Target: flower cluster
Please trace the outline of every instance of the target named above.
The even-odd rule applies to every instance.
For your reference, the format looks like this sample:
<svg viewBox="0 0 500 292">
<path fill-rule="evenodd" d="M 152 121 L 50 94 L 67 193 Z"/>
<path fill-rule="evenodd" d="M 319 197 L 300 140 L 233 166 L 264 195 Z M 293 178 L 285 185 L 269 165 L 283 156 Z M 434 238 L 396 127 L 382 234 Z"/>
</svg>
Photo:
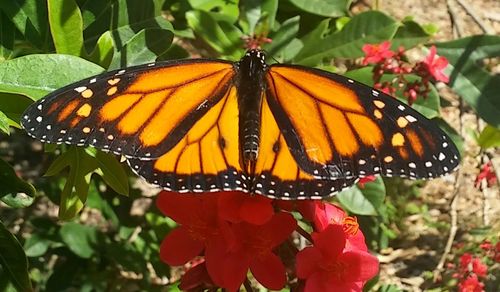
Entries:
<svg viewBox="0 0 500 292">
<path fill-rule="evenodd" d="M 494 262 L 500 263 L 500 241 L 494 246 L 490 241 L 486 240 L 479 245 L 480 249 L 476 251 L 476 255 L 470 252 L 463 253 L 460 257 L 457 264 L 452 263 L 448 263 L 447 268 L 453 271 L 452 277 L 458 280 L 458 290 L 461 292 L 480 292 L 485 291 L 485 286 L 484 282 L 487 278 L 489 270 L 488 264 L 493 265 Z"/>
<path fill-rule="evenodd" d="M 476 189 L 481 187 L 481 181 L 486 180 L 488 188 L 496 184 L 497 182 L 497 177 L 495 172 L 491 161 L 489 161 L 481 166 L 481 170 L 475 180 L 475 185 Z"/>
<path fill-rule="evenodd" d="M 430 82 L 434 80 L 437 81 L 448 82 L 449 78 L 442 71 L 447 67 L 448 62 L 446 58 L 436 56 L 436 48 L 432 46 L 428 55 L 424 60 L 412 65 L 406 61 L 404 48 L 400 47 L 397 51 L 392 51 L 390 42 L 386 41 L 380 44 L 365 44 L 362 49 L 365 54 L 363 61 L 363 65 L 374 64 L 373 73 L 374 87 L 388 94 L 394 95 L 398 89 L 402 89 L 404 96 L 408 99 L 408 103 L 411 104 L 416 100 L 418 96 L 427 97 L 430 91 Z M 396 76 L 390 81 L 382 81 L 383 74 L 393 74 Z M 409 81 L 407 77 L 410 74 L 415 74 L 421 78 L 415 81 Z"/>
<path fill-rule="evenodd" d="M 199 194 L 179 194 L 165 191 L 158 194 L 157 205 L 160 210 L 179 224 L 164 239 L 160 248 L 160 257 L 166 263 L 173 266 L 183 266 L 187 269 L 181 280 L 180 289 L 187 290 L 221 287 L 230 291 L 237 291 L 242 284 L 249 285 L 247 275 L 249 271 L 260 284 L 269 289 L 281 290 L 287 283 L 291 283 L 304 291 L 360 291 L 365 282 L 378 273 L 378 260 L 369 253 L 355 217 L 348 216 L 343 210 L 333 204 L 319 201 L 276 201 L 260 196 L 250 195 L 239 192 L 222 192 Z M 311 226 L 313 231 L 309 233 L 299 226 L 293 214 L 300 214 Z M 300 235 L 310 241 L 310 245 L 299 251 L 295 244 Z"/>
</svg>

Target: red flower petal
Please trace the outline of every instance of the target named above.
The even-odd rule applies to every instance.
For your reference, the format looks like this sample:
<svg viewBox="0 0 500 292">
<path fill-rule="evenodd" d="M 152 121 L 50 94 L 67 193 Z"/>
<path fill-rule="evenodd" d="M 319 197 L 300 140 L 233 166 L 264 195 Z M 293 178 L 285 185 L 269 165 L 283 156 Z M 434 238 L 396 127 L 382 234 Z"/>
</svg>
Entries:
<svg viewBox="0 0 500 292">
<path fill-rule="evenodd" d="M 219 195 L 218 201 L 218 207 L 219 213 L 219 217 L 230 222 L 236 223 L 241 222 L 240 213 L 240 208 L 244 201 L 245 197 L 244 193 L 238 192 L 224 192 Z"/>
<path fill-rule="evenodd" d="M 324 257 L 329 261 L 335 261 L 337 257 L 341 254 L 346 244 L 346 236 L 341 225 L 330 225 L 321 232 L 313 232 L 311 236 L 312 236 L 315 245 L 321 252 Z"/>
<path fill-rule="evenodd" d="M 281 212 L 274 215 L 272 219 L 264 225 L 262 225 L 262 232 L 260 235 L 256 234 L 258 236 L 262 237 L 264 234 L 272 245 L 270 248 L 273 248 L 278 245 L 285 241 L 296 228 L 297 226 L 297 222 L 290 213 L 286 213 Z"/>
<path fill-rule="evenodd" d="M 207 271 L 206 266 L 204 261 L 192 266 L 182 277 L 180 283 L 179 288 L 184 291 L 199 288 L 201 289 L 214 286 L 213 282 L 210 277 Z"/>
<path fill-rule="evenodd" d="M 285 268 L 279 257 L 271 252 L 269 252 L 267 256 L 261 256 L 250 262 L 250 269 L 257 281 L 265 287 L 272 290 L 281 290 L 284 286 L 286 281 L 286 277 Z"/>
<path fill-rule="evenodd" d="M 164 239 L 161 244 L 160 249 L 160 258 L 165 262 L 170 265 L 176 266 L 185 264 L 190 260 L 201 253 L 204 247 L 204 243 L 201 241 L 194 240 L 191 236 L 187 228 L 180 226 L 169 233 Z"/>
<path fill-rule="evenodd" d="M 352 251 L 346 252 L 339 256 L 338 261 L 343 263 L 344 268 L 342 282 L 351 282 L 366 281 L 377 275 L 379 267 L 378 259 L 374 256 L 366 252 L 358 251 Z"/>
<path fill-rule="evenodd" d="M 345 211 L 339 207 L 333 204 L 329 203 L 319 203 L 315 205 L 314 218 L 314 223 L 317 231 L 321 231 L 331 224 L 342 224 L 343 220 L 346 215 Z"/>
<path fill-rule="evenodd" d="M 251 196 L 247 195 L 240 209 L 240 215 L 243 220 L 249 223 L 257 225 L 262 225 L 269 221 L 273 216 L 274 212 L 272 204 L 272 200 L 263 196 L 256 196 L 258 195 Z"/>
<path fill-rule="evenodd" d="M 296 272 L 298 278 L 305 279 L 311 276 L 317 270 L 320 263 L 322 259 L 322 255 L 320 250 L 312 245 L 311 247 L 307 247 L 297 253 L 296 258 Z"/>
</svg>

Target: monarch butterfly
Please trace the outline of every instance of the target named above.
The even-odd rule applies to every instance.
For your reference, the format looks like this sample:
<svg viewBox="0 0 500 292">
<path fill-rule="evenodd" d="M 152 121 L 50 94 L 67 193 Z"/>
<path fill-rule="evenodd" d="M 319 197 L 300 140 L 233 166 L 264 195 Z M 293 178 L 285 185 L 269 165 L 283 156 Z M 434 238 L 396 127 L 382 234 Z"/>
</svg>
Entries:
<svg viewBox="0 0 500 292">
<path fill-rule="evenodd" d="M 202 192 L 224 190 L 239 190 L 281 199 L 308 199 L 324 198 L 352 185 L 361 177 L 375 174 L 416 178 L 432 178 L 451 172 L 459 164 L 459 153 L 449 137 L 433 123 L 410 107 L 390 96 L 348 78 L 317 69 L 294 65 L 266 64 L 264 51 L 250 50 L 237 62 L 207 59 L 194 59 L 163 62 L 117 70 L 83 80 L 55 91 L 29 107 L 23 115 L 22 124 L 30 136 L 48 143 L 62 143 L 91 146 L 125 156 L 133 171 L 151 183 L 168 190 L 182 192 Z"/>
</svg>

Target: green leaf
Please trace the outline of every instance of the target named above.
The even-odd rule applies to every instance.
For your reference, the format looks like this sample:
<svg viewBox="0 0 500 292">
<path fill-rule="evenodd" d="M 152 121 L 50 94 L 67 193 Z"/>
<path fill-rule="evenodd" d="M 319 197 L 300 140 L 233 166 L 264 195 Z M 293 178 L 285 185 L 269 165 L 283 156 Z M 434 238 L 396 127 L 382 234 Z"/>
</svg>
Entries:
<svg viewBox="0 0 500 292">
<path fill-rule="evenodd" d="M 280 56 L 280 54 L 285 53 L 289 51 L 288 47 L 290 44 L 296 37 L 299 31 L 300 15 L 292 18 L 285 20 L 277 31 L 272 33 L 269 37 L 272 39 L 272 42 L 263 46 L 263 47 L 270 56 L 272 56 L 283 59 L 283 56 Z"/>
<path fill-rule="evenodd" d="M 156 58 L 166 52 L 170 46 L 173 38 L 173 34 L 171 31 L 162 29 L 146 29 L 141 31 L 127 42 L 119 52 L 120 53 L 115 54 L 111 63 L 110 68 L 120 68 L 152 62 L 156 60 Z"/>
<path fill-rule="evenodd" d="M 83 25 L 82 16 L 79 8 L 74 0 L 47 0 L 48 6 L 50 28 L 57 54 L 67 54 L 77 56 L 85 56 L 86 54 L 83 49 Z"/>
<path fill-rule="evenodd" d="M 128 196 L 129 192 L 128 176 L 122 165 L 117 160 L 114 155 L 104 153 L 98 150 L 95 157 L 103 179 L 111 188 L 121 195 Z"/>
<path fill-rule="evenodd" d="M 222 55 L 227 56 L 233 59 L 237 59 L 241 56 L 242 38 L 242 33 L 238 28 L 231 24 L 223 21 L 217 22 L 209 13 L 202 11 L 190 11 L 185 14 L 189 25 L 199 37 L 203 39 L 208 44 L 216 51 Z"/>
<path fill-rule="evenodd" d="M 28 207 L 32 205 L 34 201 L 34 197 L 32 197 L 24 193 L 20 193 L 16 194 L 8 194 L 0 199 L 1 201 L 10 207 L 13 208 L 17 209 L 24 208 Z"/>
<path fill-rule="evenodd" d="M 80 80 L 103 72 L 103 68 L 78 57 L 67 55 L 52 54 L 44 55 L 38 55 L 34 54 L 6 61 L 0 64 L 0 92 L 15 93 L 25 95 L 34 100 L 36 100 L 61 87 Z"/>
<path fill-rule="evenodd" d="M 48 239 L 41 236 L 40 234 L 34 233 L 29 236 L 26 240 L 24 245 L 24 249 L 26 253 L 26 256 L 31 257 L 38 257 L 44 255 L 47 251 L 52 241 Z"/>
<path fill-rule="evenodd" d="M 307 12 L 318 15 L 328 17 L 338 17 L 346 15 L 352 0 L 288 0 L 293 4 L 300 9 Z"/>
<path fill-rule="evenodd" d="M 188 0 L 189 4 L 196 10 L 203 11 L 209 13 L 218 20 L 223 20 L 230 23 L 234 23 L 238 19 L 239 15 L 239 0 L 228 1 L 226 0 Z"/>
<path fill-rule="evenodd" d="M 113 57 L 114 51 L 114 46 L 113 39 L 109 31 L 102 34 L 100 38 L 99 38 L 95 47 L 88 59 L 104 68 L 108 68 L 110 64 Z"/>
<path fill-rule="evenodd" d="M 10 134 L 9 123 L 9 119 L 6 115 L 6 114 L 1 111 L 0 112 L 0 131 L 4 132 L 4 133 L 9 135 Z"/>
<path fill-rule="evenodd" d="M 430 38 L 431 34 L 427 33 L 424 28 L 414 21 L 409 20 L 407 21 L 403 21 L 403 25 L 399 27 L 394 37 L 391 41 L 391 48 L 396 51 L 399 47 L 403 47 L 407 50 L 419 45 L 427 42 Z"/>
<path fill-rule="evenodd" d="M 16 195 L 19 193 L 24 193 L 29 196 L 33 197 L 36 191 L 34 187 L 30 184 L 19 178 L 12 167 L 8 163 L 1 159 L 0 160 L 0 185 L 2 186 L 0 189 L 0 198 L 1 198 L 7 195 Z"/>
<path fill-rule="evenodd" d="M 75 217 L 78 212 L 82 209 L 88 194 L 90 179 L 92 174 L 98 167 L 96 160 L 93 157 L 86 153 L 84 149 L 75 147 L 70 147 L 69 150 L 59 156 L 51 165 L 47 171 L 46 176 L 53 176 L 69 166 L 69 170 L 64 187 L 61 194 L 61 199 L 59 211 L 59 218 L 62 220 L 69 220 Z"/>
<path fill-rule="evenodd" d="M 4 60 L 12 58 L 13 54 L 16 29 L 10 19 L 0 10 L 0 62 Z"/>
<path fill-rule="evenodd" d="M 328 26 L 328 22 L 324 21 L 312 32 L 302 39 L 304 46 L 294 59 L 296 63 L 304 65 L 315 66 L 325 59 L 332 58 L 357 58 L 363 56 L 362 46 L 367 43 L 378 43 L 392 38 L 396 32 L 399 25 L 395 20 L 380 12 L 376 11 L 368 11 L 355 16 L 346 24 L 343 30 L 324 37 L 322 36 L 326 33 Z"/>
<path fill-rule="evenodd" d="M 436 43 L 438 54 L 447 58 L 449 62 L 450 79 L 449 86 L 489 124 L 500 129 L 500 98 L 498 98 L 498 84 L 500 84 L 500 74 L 493 75 L 480 66 L 482 59 L 487 58 L 494 58 L 500 56 L 500 36 L 486 35 L 479 35 L 442 43 Z"/>
<path fill-rule="evenodd" d="M 76 223 L 72 222 L 68 222 L 61 227 L 60 232 L 61 237 L 63 241 L 70 250 L 77 255 L 82 258 L 89 258 L 96 253 L 95 248 L 97 244 L 97 229 L 94 227 L 83 225 Z"/>
<path fill-rule="evenodd" d="M 10 126 L 14 126 L 15 127 L 20 128 L 19 121 L 20 123 L 20 118 L 22 114 L 25 110 L 33 101 L 29 98 L 23 95 L 2 93 L 0 91 L 0 109 L 6 116 L 8 120 Z"/>
<path fill-rule="evenodd" d="M 484 149 L 495 147 L 500 147 L 500 129 L 487 125 L 481 132 L 478 138 L 478 144 Z"/>
<path fill-rule="evenodd" d="M 464 140 L 462 136 L 444 120 L 439 118 L 435 118 L 431 120 L 438 125 L 451 139 L 456 146 L 460 153 L 463 153 L 464 149 Z"/>
<path fill-rule="evenodd" d="M 360 215 L 369 215 L 374 216 L 378 215 L 378 210 L 383 204 L 386 192 L 383 180 L 378 176 L 375 181 L 365 184 L 363 188 L 361 188 L 357 185 L 354 186 L 337 194 L 338 201 L 351 212 Z"/>
<path fill-rule="evenodd" d="M 28 262 L 26 256 L 22 247 L 14 235 L 13 235 L 7 230 L 2 221 L 0 221 L 0 265 L 7 276 L 14 285 L 19 291 L 33 291 L 28 273 Z"/>
<path fill-rule="evenodd" d="M 46 41 L 49 35 L 47 5 L 47 1 L 31 0 L 10 0 L 8 1 L 2 1 L 2 5 L 0 5 L 0 10 L 3 10 L 7 18 L 11 19 L 14 25 L 21 34 L 30 42 L 38 48 L 42 48 L 47 45 Z"/>
</svg>

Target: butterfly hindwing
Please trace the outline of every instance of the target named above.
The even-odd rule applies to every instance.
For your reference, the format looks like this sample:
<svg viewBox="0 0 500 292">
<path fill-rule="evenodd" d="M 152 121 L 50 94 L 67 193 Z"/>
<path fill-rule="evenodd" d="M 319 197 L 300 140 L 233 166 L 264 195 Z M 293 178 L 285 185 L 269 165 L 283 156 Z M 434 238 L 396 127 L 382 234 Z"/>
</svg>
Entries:
<svg viewBox="0 0 500 292">
<path fill-rule="evenodd" d="M 261 132 L 259 154 L 255 166 L 255 177 L 253 185 L 254 192 L 275 198 L 284 199 L 299 199 L 312 198 L 316 199 L 330 196 L 354 184 L 357 178 L 348 178 L 342 177 L 334 179 L 318 179 L 303 170 L 291 153 L 287 142 L 284 137 L 283 130 L 279 128 L 274 116 L 271 111 L 268 104 L 268 100 L 265 96 L 262 101 L 261 114 Z"/>
<path fill-rule="evenodd" d="M 221 99 L 202 116 L 198 118 L 192 127 L 187 128 L 183 138 L 170 150 L 155 160 L 145 160 L 130 158 L 128 162 L 134 172 L 143 177 L 149 182 L 169 190 L 183 192 L 200 192 L 224 190 L 241 190 L 246 191 L 250 190 L 246 180 L 250 178 L 244 175 L 240 166 L 240 156 L 237 122 L 238 118 L 237 89 L 233 86 L 226 91 Z"/>
<path fill-rule="evenodd" d="M 458 151 L 450 139 L 434 124 L 410 107 L 390 96 L 347 78 L 320 70 L 290 65 L 272 65 L 266 77 L 268 87 L 267 94 L 269 105 L 293 156 L 304 170 L 318 178 L 329 178 L 334 179 L 360 177 L 375 174 L 382 174 L 388 176 L 404 176 L 412 178 L 432 178 L 448 173 L 458 166 L 459 158 Z"/>
<path fill-rule="evenodd" d="M 65 87 L 50 94 L 30 107 L 25 113 L 21 122 L 30 135 L 45 142 L 75 144 L 79 146 L 93 146 L 100 149 L 131 157 L 150 159 L 161 156 L 167 150 L 175 146 L 199 116 L 203 115 L 209 108 L 220 100 L 232 82 L 234 71 L 231 62 L 200 60 L 186 60 L 138 66 L 99 75 Z"/>
</svg>

